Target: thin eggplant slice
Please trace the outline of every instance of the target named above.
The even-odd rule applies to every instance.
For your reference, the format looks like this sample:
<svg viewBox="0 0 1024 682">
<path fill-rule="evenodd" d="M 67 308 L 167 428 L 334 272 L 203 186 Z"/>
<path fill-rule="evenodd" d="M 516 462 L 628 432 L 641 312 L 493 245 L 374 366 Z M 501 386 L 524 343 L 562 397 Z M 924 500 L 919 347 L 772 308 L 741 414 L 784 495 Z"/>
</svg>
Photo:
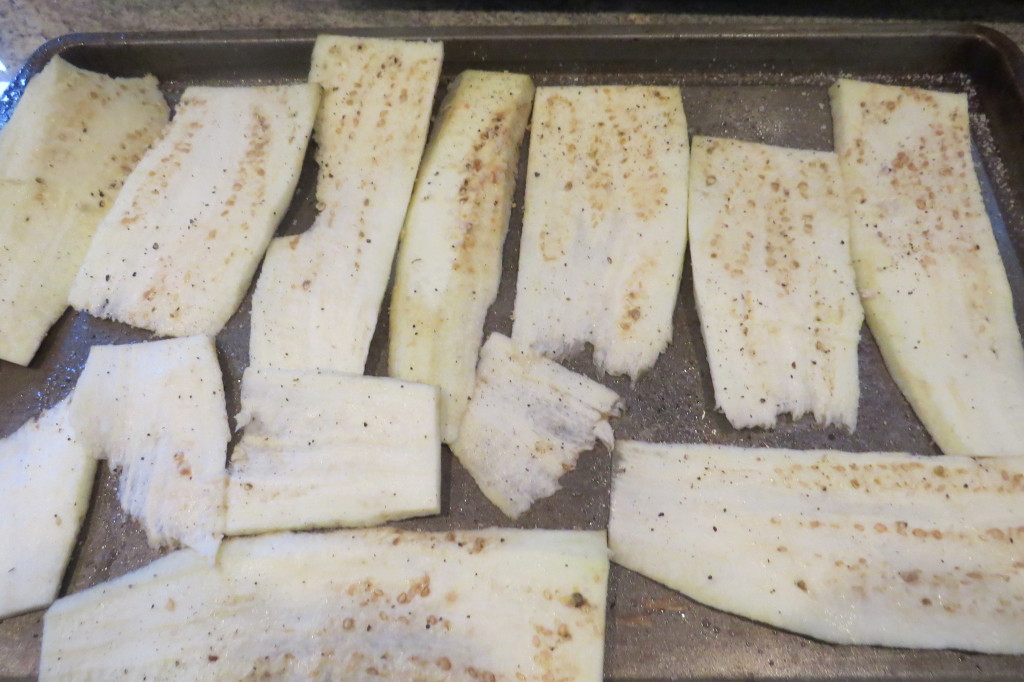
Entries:
<svg viewBox="0 0 1024 682">
<path fill-rule="evenodd" d="M 76 386 L 71 405 L 71 422 L 79 441 L 97 457 L 108 459 L 112 467 L 120 469 L 118 496 L 122 507 L 142 524 L 153 547 L 185 545 L 213 558 L 223 534 L 226 475 L 225 459 L 229 433 L 221 371 L 212 339 L 203 335 L 145 343 L 93 347 Z"/>
<path fill-rule="evenodd" d="M 672 338 L 672 317 L 681 277 L 686 246 L 687 182 L 689 143 L 681 93 L 677 87 L 597 86 L 589 87 L 540 87 L 536 92 L 531 129 L 522 236 L 512 337 L 520 344 L 558 360 L 592 344 L 598 369 L 635 378 L 653 365 Z"/>
<path fill-rule="evenodd" d="M 242 379 L 242 411 L 236 422 L 246 430 L 232 453 L 227 498 L 226 532 L 231 535 L 279 530 L 373 525 L 397 519 L 434 514 L 440 512 L 440 443 L 437 387 L 385 378 L 348 375 L 330 372 L 303 372 L 249 368 Z"/>
<path fill-rule="evenodd" d="M 68 403 L 66 399 L 0 441 L 0 619 L 49 605 L 57 595 L 81 525 L 87 511 L 95 475 L 96 461 L 77 439 L 70 425 Z"/>
<path fill-rule="evenodd" d="M 534 680 L 601 681 L 608 563 L 604 532 L 501 529 L 420 533 L 383 529 L 315 534 L 279 534 L 225 541 L 215 567 L 188 549 L 168 556 L 135 572 L 55 602 L 45 617 L 40 679 L 45 681 L 142 679 L 183 680 L 263 679 L 408 680 Z"/>
<path fill-rule="evenodd" d="M 459 439 L 451 445 L 452 450 L 489 500 L 511 518 L 518 518 L 538 499 L 552 495 L 560 489 L 559 478 L 574 468 L 581 453 L 591 449 L 598 440 L 611 448 L 614 434 L 608 419 L 619 413 L 621 402 L 615 392 L 536 353 L 519 347 L 507 337 L 494 332 L 483 346 L 477 371 L 476 384 L 461 425 Z"/>
<path fill-rule="evenodd" d="M 243 87 L 189 87 L 183 94 L 170 126 L 133 171 L 109 214 L 100 225 L 68 296 L 72 306 L 96 316 L 116 320 L 166 336 L 216 335 L 236 309 L 295 190 L 320 94 L 317 86 L 301 84 L 289 86 Z"/>
<path fill-rule="evenodd" d="M 1024 455 L 1024 349 L 1014 315 L 1012 296 L 972 162 L 967 96 L 840 79 L 831 89 L 836 151 L 839 155 L 852 219 L 852 257 L 867 321 L 891 374 L 942 451 L 950 455 Z"/>
<path fill-rule="evenodd" d="M 118 79 L 76 68 L 55 56 L 40 73 L 31 79 L 9 122 L 0 131 L 0 286 L 0 359 L 28 366 L 47 331 L 67 307 L 68 294 L 98 225 L 113 205 L 127 176 L 168 121 L 169 111 L 154 77 Z"/>
<path fill-rule="evenodd" d="M 305 234 L 275 238 L 269 249 L 253 297 L 250 345 L 250 366 L 299 370 L 325 369 L 358 374 L 364 373 L 366 360 L 424 146 L 442 59 L 442 44 L 436 43 L 320 35 L 315 44 L 309 80 L 325 90 L 315 125 L 319 171 L 317 183 L 318 217 Z"/>
<path fill-rule="evenodd" d="M 715 608 L 834 643 L 923 648 L 949 648 L 995 653 L 1024 653 L 1024 514 L 1018 501 L 1024 491 L 1024 458 L 931 457 L 898 453 L 858 453 L 731 448 L 722 446 L 653 444 L 626 440 L 616 445 L 609 534 L 614 561 Z"/>
<path fill-rule="evenodd" d="M 717 404 L 735 428 L 773 427 L 778 414 L 789 413 L 796 419 L 810 412 L 819 423 L 843 425 L 852 430 L 856 427 L 859 392 L 857 351 L 863 317 L 850 256 L 850 226 L 837 157 L 831 152 L 797 150 L 726 139 L 697 136 L 693 141 L 691 164 L 689 232 L 696 303 L 709 360 Z"/>
<path fill-rule="evenodd" d="M 466 71 L 456 78 L 446 96 L 422 164 L 403 232 L 390 308 L 389 373 L 398 378 L 440 385 L 443 436 L 446 443 L 454 441 L 472 389 L 487 311 L 497 295 L 502 265 L 502 250 L 509 223 L 520 146 L 526 127 L 535 89 L 529 76 L 499 72 Z"/>
</svg>

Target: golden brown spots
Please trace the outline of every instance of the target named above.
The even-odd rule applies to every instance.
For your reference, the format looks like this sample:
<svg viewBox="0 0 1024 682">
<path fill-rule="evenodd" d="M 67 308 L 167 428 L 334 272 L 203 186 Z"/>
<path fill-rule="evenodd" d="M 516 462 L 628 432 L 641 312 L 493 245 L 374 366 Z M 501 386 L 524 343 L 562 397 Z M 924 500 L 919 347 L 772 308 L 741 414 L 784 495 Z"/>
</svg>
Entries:
<svg viewBox="0 0 1024 682">
<path fill-rule="evenodd" d="M 187 460 L 184 452 L 178 451 L 173 455 L 173 459 L 176 465 L 177 471 L 181 476 L 191 476 L 192 472 L 189 462 Z"/>
<path fill-rule="evenodd" d="M 874 530 L 878 533 L 885 533 L 889 530 L 885 524 L 879 522 L 874 524 Z"/>
<path fill-rule="evenodd" d="M 905 582 L 909 584 L 913 584 L 919 582 L 921 574 L 920 570 L 916 569 L 905 571 L 900 571 L 899 574 L 900 578 Z"/>
<path fill-rule="evenodd" d="M 430 593 L 430 578 L 428 574 L 412 581 L 408 589 L 400 593 L 395 599 L 398 604 L 405 604 L 417 597 L 427 597 Z M 453 593 L 449 593 L 451 596 Z"/>
<path fill-rule="evenodd" d="M 803 580 L 799 580 L 794 583 L 798 588 L 804 592 L 808 592 L 808 588 L 806 582 Z"/>
<path fill-rule="evenodd" d="M 307 279 L 302 282 L 301 288 L 305 291 L 309 291 L 311 287 L 311 280 Z"/>
<path fill-rule="evenodd" d="M 467 667 L 466 672 L 470 677 L 481 682 L 496 682 L 496 678 L 495 674 L 488 671 L 479 670 L 473 667 Z"/>
<path fill-rule="evenodd" d="M 441 657 L 436 661 L 436 665 L 442 670 L 447 671 L 451 670 L 452 666 L 451 661 L 446 657 Z"/>
</svg>

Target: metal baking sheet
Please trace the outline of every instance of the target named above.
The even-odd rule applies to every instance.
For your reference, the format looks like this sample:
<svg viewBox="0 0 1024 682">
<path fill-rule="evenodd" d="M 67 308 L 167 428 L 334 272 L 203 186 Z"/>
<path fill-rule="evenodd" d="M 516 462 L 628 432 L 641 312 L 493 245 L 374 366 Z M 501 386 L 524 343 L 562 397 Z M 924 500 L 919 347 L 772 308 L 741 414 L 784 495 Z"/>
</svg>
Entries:
<svg viewBox="0 0 1024 682">
<path fill-rule="evenodd" d="M 506 69 L 529 73 L 538 84 L 616 83 L 681 85 L 691 134 L 716 135 L 805 148 L 832 149 L 832 133 L 826 88 L 839 75 L 969 93 L 976 157 L 1021 320 L 1024 292 L 1019 257 L 1024 240 L 1024 59 L 1009 39 L 977 25 L 914 24 L 801 30 L 729 23 L 698 28 L 638 27 L 335 29 L 334 33 L 444 40 L 443 86 L 464 68 Z M 1024 677 L 1024 657 L 829 645 L 707 608 L 632 572 L 613 566 L 610 583 L 605 669 L 609 680 L 770 678 L 1017 679 Z M 624 396 L 628 408 L 614 426 L 618 438 L 855 450 L 901 450 L 935 454 L 939 452 L 892 381 L 866 327 L 859 346 L 862 389 L 857 433 L 783 419 L 775 430 L 735 431 L 714 408 L 712 386 L 694 306 L 688 263 L 674 317 L 674 341 L 655 367 L 633 386 L 625 379 L 599 377 Z M 165 34 L 69 35 L 46 44 L 32 57 L 0 102 L 0 125 L 7 120 L 28 78 L 56 54 L 80 66 L 116 75 L 156 74 L 170 103 L 191 84 L 259 84 L 305 80 L 316 30 Z M 0 362 L 0 437 L 71 390 L 91 344 L 148 340 L 150 334 L 68 311 L 52 330 L 30 368 Z M 148 563 L 158 554 L 147 547 L 140 528 L 118 509 L 115 480 L 104 465 L 98 474 L 93 503 L 61 593 L 75 592 Z M 564 490 L 540 502 L 515 525 L 529 527 L 602 529 L 607 523 L 611 456 L 602 448 L 583 456 L 577 469 L 563 477 Z M 404 528 L 439 529 L 510 525 L 445 450 L 442 515 L 399 523 Z M 0 678 L 32 678 L 37 672 L 42 616 L 39 612 L 0 621 Z M 249 297 L 217 339 L 231 413 L 237 412 L 240 376 L 247 363 Z M 504 255 L 504 279 L 486 328 L 510 333 L 522 208 L 521 180 Z M 281 233 L 296 233 L 308 228 L 314 215 L 315 165 L 310 154 Z M 386 372 L 386 312 L 371 347 L 368 374 Z M 587 354 L 581 354 L 565 364 L 598 379 Z"/>
</svg>

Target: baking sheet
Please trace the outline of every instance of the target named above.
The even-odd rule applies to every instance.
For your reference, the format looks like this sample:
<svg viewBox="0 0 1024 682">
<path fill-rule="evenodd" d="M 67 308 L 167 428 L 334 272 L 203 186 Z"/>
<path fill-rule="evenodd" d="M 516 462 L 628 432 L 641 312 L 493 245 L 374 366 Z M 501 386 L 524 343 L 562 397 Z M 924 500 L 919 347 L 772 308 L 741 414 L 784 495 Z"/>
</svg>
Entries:
<svg viewBox="0 0 1024 682">
<path fill-rule="evenodd" d="M 1024 293 L 1019 257 L 1024 240 L 1024 106 L 1022 56 L 1006 38 L 982 27 L 918 24 L 796 30 L 729 23 L 704 27 L 564 28 L 338 29 L 329 32 L 444 40 L 446 57 L 441 87 L 464 68 L 508 69 L 529 73 L 538 85 L 597 83 L 681 85 L 691 134 L 716 135 L 804 148 L 832 149 L 827 87 L 838 75 L 969 92 L 977 160 L 1021 319 Z M 828 645 L 710 609 L 614 565 L 610 582 L 605 674 L 609 680 L 725 679 L 747 677 L 950 679 L 1018 679 L 1024 676 L 1024 657 Z M 783 419 L 775 430 L 736 431 L 714 408 L 713 392 L 693 300 L 688 262 L 674 319 L 674 341 L 655 367 L 632 386 L 626 378 L 599 377 L 626 399 L 626 413 L 614 423 L 617 438 L 856 450 L 902 450 L 932 454 L 939 452 L 888 375 L 866 326 L 859 347 L 862 389 L 857 433 Z M 57 53 L 79 66 L 117 75 L 156 74 L 171 103 L 191 84 L 261 84 L 305 80 L 315 31 L 256 31 L 227 33 L 82 35 L 60 38 L 41 47 L 0 100 L 0 124 L 6 121 L 27 79 Z M 29 369 L 0 362 L 0 437 L 64 396 L 72 388 L 91 344 L 148 340 L 151 334 L 68 311 L 52 330 Z M 148 563 L 155 557 L 138 526 L 119 511 L 114 476 L 102 465 L 89 515 L 62 592 L 75 592 Z M 536 504 L 515 526 L 599 529 L 607 525 L 611 456 L 600 448 L 582 457 L 577 470 L 563 477 L 563 491 Z M 513 525 L 487 501 L 446 449 L 443 467 L 443 514 L 397 524 L 404 528 L 439 529 Z M 41 612 L 0 621 L 0 677 L 33 677 L 38 667 Z M 217 339 L 231 413 L 237 412 L 240 376 L 247 363 L 249 296 Z M 503 282 L 486 329 L 510 333 L 522 211 L 524 148 L 517 197 L 505 250 Z M 310 153 L 281 233 L 300 233 L 312 223 L 316 169 Z M 386 373 L 386 313 L 371 347 L 367 374 Z M 599 379 L 585 352 L 564 364 Z"/>
</svg>

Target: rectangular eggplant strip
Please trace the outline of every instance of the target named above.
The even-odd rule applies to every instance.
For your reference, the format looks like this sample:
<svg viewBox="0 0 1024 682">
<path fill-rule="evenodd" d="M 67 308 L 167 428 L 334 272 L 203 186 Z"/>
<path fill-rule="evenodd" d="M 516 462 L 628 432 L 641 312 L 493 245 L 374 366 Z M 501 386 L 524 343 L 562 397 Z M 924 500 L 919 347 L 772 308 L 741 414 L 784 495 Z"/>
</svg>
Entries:
<svg viewBox="0 0 1024 682">
<path fill-rule="evenodd" d="M 517 342 L 556 359 L 575 353 L 587 343 L 593 344 L 595 365 L 602 371 L 636 378 L 653 364 L 672 338 L 672 317 L 681 276 L 686 242 L 688 136 L 680 90 L 672 87 L 622 86 L 542 87 L 536 93 L 532 123 L 513 334 Z"/>
<path fill-rule="evenodd" d="M 329 36 L 320 36 L 315 43 L 309 80 L 323 87 L 324 95 L 315 126 L 319 172 L 317 183 L 318 215 L 311 229 L 300 235 L 279 237 L 270 245 L 254 295 L 250 339 L 250 366 L 284 369 L 326 369 L 359 374 L 363 372 L 424 146 L 442 59 L 441 43 Z"/>
<path fill-rule="evenodd" d="M 246 431 L 232 453 L 227 496 L 226 533 L 234 534 L 310 528 L 373 525 L 390 520 L 438 513 L 440 505 L 440 443 L 437 388 L 387 378 L 346 375 L 330 372 L 247 369 L 242 378 L 242 411 L 236 423 Z"/>
<path fill-rule="evenodd" d="M 689 233 L 696 302 L 709 361 L 717 405 L 735 427 L 773 427 L 778 414 L 789 413 L 796 419 L 810 412 L 819 423 L 856 427 L 859 392 L 857 349 L 863 316 L 851 263 L 849 220 L 837 157 L 831 152 L 796 150 L 734 140 L 697 136 L 693 141 L 690 177 Z"/>
</svg>

